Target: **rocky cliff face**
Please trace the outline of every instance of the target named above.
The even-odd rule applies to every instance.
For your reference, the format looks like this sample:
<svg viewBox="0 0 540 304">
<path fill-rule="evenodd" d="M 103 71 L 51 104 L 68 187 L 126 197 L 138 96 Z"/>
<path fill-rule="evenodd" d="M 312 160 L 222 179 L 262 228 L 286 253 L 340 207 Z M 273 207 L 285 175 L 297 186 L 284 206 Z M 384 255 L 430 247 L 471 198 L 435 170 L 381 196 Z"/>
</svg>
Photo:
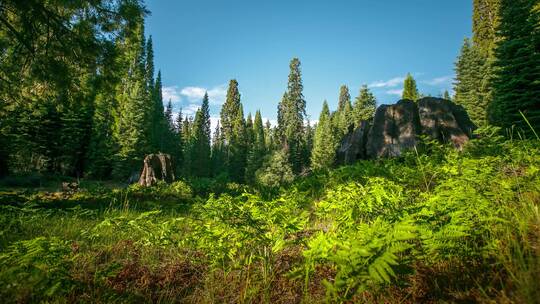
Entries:
<svg viewBox="0 0 540 304">
<path fill-rule="evenodd" d="M 438 98 L 426 97 L 415 102 L 408 100 L 401 100 L 393 105 L 382 105 L 378 107 L 373 122 L 361 122 L 360 126 L 347 134 L 341 142 L 337 152 L 337 160 L 339 164 L 350 164 L 357 160 L 362 159 L 399 156 L 406 150 L 411 149 L 418 144 L 419 135 L 426 135 L 441 142 L 452 142 L 456 148 L 460 149 L 470 138 L 475 127 L 464 109 L 450 101 Z"/>
</svg>

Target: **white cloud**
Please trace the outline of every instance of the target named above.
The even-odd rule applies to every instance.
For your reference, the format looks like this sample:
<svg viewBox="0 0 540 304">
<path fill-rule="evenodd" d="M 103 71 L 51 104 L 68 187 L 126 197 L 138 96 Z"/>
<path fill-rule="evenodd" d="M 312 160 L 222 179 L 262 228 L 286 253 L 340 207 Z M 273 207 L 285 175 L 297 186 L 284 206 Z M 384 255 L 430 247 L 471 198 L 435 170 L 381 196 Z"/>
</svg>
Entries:
<svg viewBox="0 0 540 304">
<path fill-rule="evenodd" d="M 403 92 L 403 89 L 393 89 L 395 90 L 390 90 L 386 91 L 386 94 L 393 95 L 402 96 Z"/>
<path fill-rule="evenodd" d="M 405 77 L 396 77 L 386 81 L 377 81 L 372 83 L 368 85 L 368 87 L 373 88 L 380 88 L 391 87 L 395 87 L 403 83 L 405 79 Z"/>
<path fill-rule="evenodd" d="M 223 104 L 226 96 L 227 88 L 225 84 L 209 88 L 191 86 L 182 88 L 179 93 L 186 98 L 190 102 L 202 100 L 204 96 L 205 92 L 208 92 L 209 102 L 214 105 L 219 105 Z"/>
<path fill-rule="evenodd" d="M 210 105 L 223 105 L 226 95 L 227 88 L 226 85 L 219 85 L 214 87 L 207 89 L 209 88 L 191 86 L 180 88 L 177 86 L 166 86 L 162 88 L 162 97 L 165 105 L 170 99 L 173 104 L 188 104 L 189 110 L 194 108 L 194 104 L 201 103 L 204 96 L 205 92 L 208 92 L 209 100 Z M 184 108 L 186 106 L 181 106 Z"/>
<path fill-rule="evenodd" d="M 190 100 L 195 100 L 202 99 L 206 90 L 205 88 L 199 87 L 185 87 L 181 89 L 180 94 L 184 96 Z"/>
<path fill-rule="evenodd" d="M 277 126 L 277 120 L 275 119 L 270 119 L 266 117 L 262 117 L 263 125 L 266 126 L 266 122 L 269 121 L 271 125 L 271 127 L 273 127 Z"/>
<path fill-rule="evenodd" d="M 217 86 L 209 90 L 208 91 L 209 98 L 210 102 L 211 103 L 215 105 L 222 105 L 225 101 L 227 91 L 227 87 L 224 83 L 223 85 Z"/>
<path fill-rule="evenodd" d="M 422 83 L 433 86 L 450 83 L 453 79 L 453 76 L 449 75 L 448 76 L 444 76 L 424 81 L 422 81 Z"/>
<path fill-rule="evenodd" d="M 187 106 L 183 107 L 182 106 L 182 111 L 183 115 L 194 116 L 197 111 L 201 106 L 200 104 L 188 104 Z"/>
<path fill-rule="evenodd" d="M 164 102 L 168 102 L 170 99 L 172 103 L 174 103 L 179 102 L 181 99 L 180 93 L 177 86 L 167 86 L 162 88 L 162 97 Z"/>
</svg>

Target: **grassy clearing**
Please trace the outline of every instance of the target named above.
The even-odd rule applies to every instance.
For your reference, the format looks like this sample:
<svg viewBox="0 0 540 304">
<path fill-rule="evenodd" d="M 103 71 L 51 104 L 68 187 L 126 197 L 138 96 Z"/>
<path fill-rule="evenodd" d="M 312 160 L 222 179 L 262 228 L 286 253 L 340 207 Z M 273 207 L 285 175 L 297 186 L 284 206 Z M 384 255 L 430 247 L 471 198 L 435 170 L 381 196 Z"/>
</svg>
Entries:
<svg viewBox="0 0 540 304">
<path fill-rule="evenodd" d="M 362 162 L 328 172 L 316 172 L 284 189 L 258 189 L 206 180 L 158 186 L 152 189 L 103 187 L 89 184 L 73 195 L 42 191 L 4 189 L 1 195 L 0 270 L 0 297 L 7 302 L 112 302 L 261 303 L 374 302 L 406 303 L 429 302 L 497 302 L 536 303 L 540 297 L 540 147 L 538 141 L 504 141 L 497 136 L 484 134 L 482 139 L 473 140 L 463 152 L 429 142 L 399 159 Z"/>
</svg>

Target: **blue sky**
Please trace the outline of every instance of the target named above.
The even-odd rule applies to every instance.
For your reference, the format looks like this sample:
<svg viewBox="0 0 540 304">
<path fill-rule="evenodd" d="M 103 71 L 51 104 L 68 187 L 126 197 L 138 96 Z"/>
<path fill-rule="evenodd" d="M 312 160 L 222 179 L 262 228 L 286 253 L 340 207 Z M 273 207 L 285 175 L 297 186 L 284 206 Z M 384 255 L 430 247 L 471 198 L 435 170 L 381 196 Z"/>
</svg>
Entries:
<svg viewBox="0 0 540 304">
<path fill-rule="evenodd" d="M 217 118 L 230 78 L 238 80 L 245 112 L 254 112 L 259 108 L 265 118 L 275 119 L 277 105 L 286 87 L 290 59 L 297 56 L 301 61 L 307 112 L 312 120 L 317 120 L 324 99 L 328 100 L 330 107 L 335 110 L 340 85 L 345 84 L 349 86 L 353 100 L 362 84 L 368 84 L 380 103 L 393 103 L 398 100 L 404 77 L 408 71 L 416 77 L 421 93 L 436 95 L 452 87 L 454 63 L 464 38 L 471 35 L 472 0 L 353 0 L 349 1 L 333 0 L 324 1 L 294 0 L 285 1 L 229 0 L 147 0 L 146 4 L 151 13 L 146 20 L 146 32 L 153 37 L 156 67 L 162 70 L 165 101 L 172 99 L 175 109 L 182 107 L 185 113 L 193 113 L 200 104 L 202 94 L 208 89 L 211 103 L 211 115 Z"/>
</svg>

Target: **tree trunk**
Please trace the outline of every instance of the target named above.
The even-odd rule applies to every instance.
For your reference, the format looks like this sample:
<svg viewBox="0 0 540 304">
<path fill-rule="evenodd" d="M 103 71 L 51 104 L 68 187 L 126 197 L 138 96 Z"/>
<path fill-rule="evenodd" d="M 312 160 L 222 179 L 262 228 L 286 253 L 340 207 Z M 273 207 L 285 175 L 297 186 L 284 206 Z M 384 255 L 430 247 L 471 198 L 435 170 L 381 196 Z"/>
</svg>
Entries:
<svg viewBox="0 0 540 304">
<path fill-rule="evenodd" d="M 175 180 L 173 169 L 172 160 L 169 154 L 150 154 L 145 157 L 144 162 L 143 169 L 138 183 L 142 186 L 151 186 L 155 184 L 160 180 L 165 182 L 170 183 Z"/>
</svg>

